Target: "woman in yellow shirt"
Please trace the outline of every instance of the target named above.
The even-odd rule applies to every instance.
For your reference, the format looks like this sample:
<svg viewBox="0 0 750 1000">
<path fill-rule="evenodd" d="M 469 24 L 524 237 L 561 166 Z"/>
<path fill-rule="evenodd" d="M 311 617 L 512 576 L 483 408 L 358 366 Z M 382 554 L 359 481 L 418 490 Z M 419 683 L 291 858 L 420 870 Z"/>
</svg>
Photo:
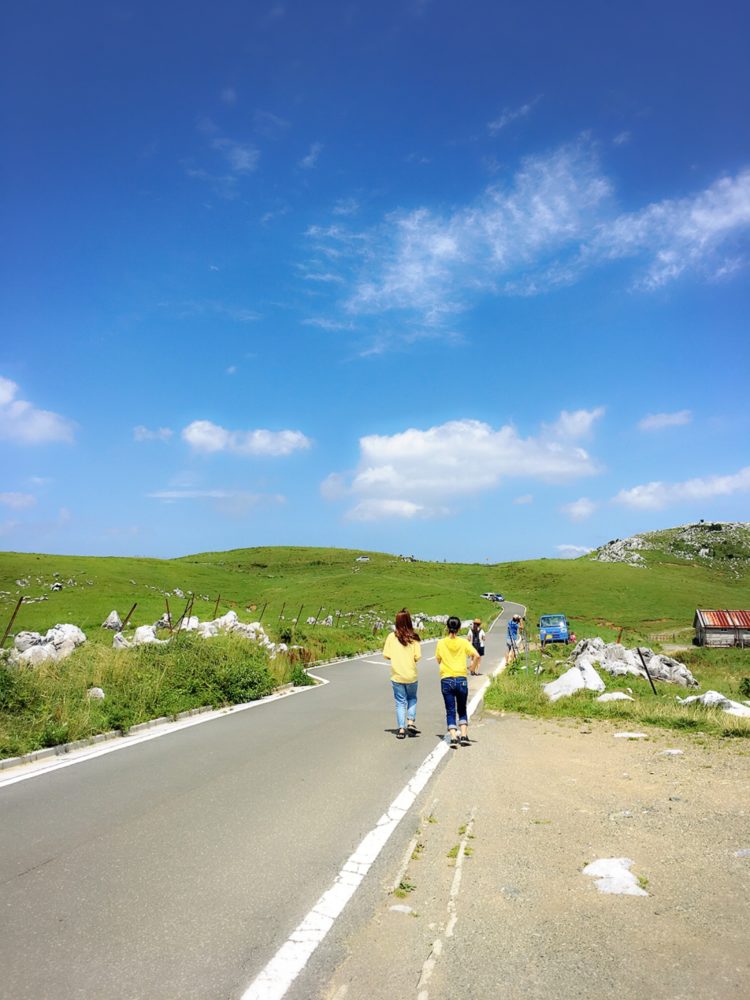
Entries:
<svg viewBox="0 0 750 1000">
<path fill-rule="evenodd" d="M 449 732 L 451 747 L 456 748 L 458 744 L 456 724 L 458 718 L 461 736 L 461 744 L 465 746 L 469 745 L 467 707 L 468 691 L 467 668 L 467 657 L 471 658 L 471 673 L 476 671 L 480 661 L 479 655 L 471 643 L 466 639 L 457 635 L 461 627 L 461 620 L 455 616 L 450 616 L 445 624 L 449 634 L 438 642 L 436 649 L 436 659 L 440 667 L 441 688 L 446 710 L 447 728 Z"/>
<path fill-rule="evenodd" d="M 418 685 L 416 664 L 421 657 L 421 648 L 418 635 L 414 629 L 409 611 L 404 608 L 396 615 L 394 632 L 389 634 L 384 645 L 383 657 L 391 662 L 391 682 L 395 701 L 398 731 L 397 738 L 404 739 L 407 733 L 412 737 L 417 735 L 416 720 L 417 690 Z"/>
</svg>

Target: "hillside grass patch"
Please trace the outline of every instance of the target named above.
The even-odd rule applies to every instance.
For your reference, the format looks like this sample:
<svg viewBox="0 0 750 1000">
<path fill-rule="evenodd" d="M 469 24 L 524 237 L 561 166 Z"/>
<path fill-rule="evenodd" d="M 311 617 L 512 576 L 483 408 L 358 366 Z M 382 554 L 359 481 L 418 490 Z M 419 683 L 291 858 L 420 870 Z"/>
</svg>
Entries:
<svg viewBox="0 0 750 1000">
<path fill-rule="evenodd" d="M 622 724 L 627 729 L 649 726 L 728 737 L 750 738 L 750 718 L 736 717 L 716 709 L 694 704 L 681 706 L 675 699 L 713 689 L 734 700 L 743 700 L 739 689 L 744 677 L 750 674 L 750 650 L 730 649 L 696 649 L 679 656 L 700 683 L 699 688 L 685 689 L 673 684 L 655 681 L 658 694 L 654 695 L 647 680 L 632 676 L 615 678 L 603 671 L 598 671 L 608 691 L 630 691 L 635 701 L 596 702 L 597 692 L 583 691 L 551 703 L 543 691 L 543 685 L 555 679 L 572 666 L 565 647 L 547 647 L 543 653 L 532 651 L 529 655 L 529 670 L 511 668 L 494 679 L 485 696 L 485 705 L 489 710 L 512 712 L 545 718 L 573 718 L 585 721 L 600 720 Z M 541 666 L 542 673 L 535 672 Z"/>
<path fill-rule="evenodd" d="M 45 747 L 81 739 L 111 730 L 124 730 L 136 724 L 203 706 L 217 707 L 252 701 L 272 693 L 276 687 L 287 682 L 310 683 L 300 664 L 281 657 L 271 662 L 265 650 L 248 640 L 228 634 L 207 640 L 184 633 L 165 646 L 149 645 L 118 651 L 88 642 L 63 662 L 49 662 L 33 669 L 19 669 L 0 664 L 0 757 L 14 756 Z M 103 702 L 86 697 L 90 687 L 101 687 L 106 694 Z"/>
</svg>

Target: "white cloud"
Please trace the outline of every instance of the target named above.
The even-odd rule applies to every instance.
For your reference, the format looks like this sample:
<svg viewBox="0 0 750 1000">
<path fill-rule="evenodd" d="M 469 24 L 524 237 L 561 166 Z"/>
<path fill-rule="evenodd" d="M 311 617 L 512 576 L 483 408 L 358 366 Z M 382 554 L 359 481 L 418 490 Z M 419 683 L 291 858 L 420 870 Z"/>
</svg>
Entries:
<svg viewBox="0 0 750 1000">
<path fill-rule="evenodd" d="M 0 494 L 0 503 L 13 509 L 26 509 L 36 504 L 37 500 L 35 495 L 17 492 L 4 492 Z"/>
<path fill-rule="evenodd" d="M 587 438 L 591 433 L 594 423 L 603 416 L 605 411 L 605 407 L 598 407 L 592 410 L 579 410 L 571 412 L 563 410 L 555 423 L 550 425 L 548 429 L 551 435 L 563 439 L 569 440 L 583 438 Z"/>
<path fill-rule="evenodd" d="M 174 433 L 172 429 L 167 427 L 163 427 L 152 430 L 143 425 L 139 425 L 133 428 L 133 437 L 136 442 L 154 441 L 167 442 L 171 439 Z"/>
<path fill-rule="evenodd" d="M 528 505 L 532 504 L 534 499 L 532 494 L 524 494 L 513 499 L 513 504 L 518 505 Z"/>
<path fill-rule="evenodd" d="M 494 120 L 488 123 L 488 129 L 490 133 L 495 134 L 505 128 L 513 122 L 526 117 L 533 109 L 540 99 L 540 97 L 536 97 L 532 101 L 524 103 L 516 109 L 504 108 L 501 114 Z"/>
<path fill-rule="evenodd" d="M 250 144 L 238 142 L 226 137 L 217 137 L 212 140 L 212 147 L 223 154 L 233 173 L 244 174 L 254 171 L 257 167 L 260 155 L 259 150 Z"/>
<path fill-rule="evenodd" d="M 193 422 L 182 430 L 182 439 L 196 451 L 206 453 L 224 452 L 247 456 L 286 456 L 296 451 L 310 448 L 312 441 L 301 432 L 289 430 L 273 431 L 262 429 L 243 431 L 231 431 L 209 421 L 199 420 Z"/>
<path fill-rule="evenodd" d="M 59 414 L 37 408 L 32 403 L 18 398 L 19 386 L 9 379 L 0 376 L 0 439 L 23 445 L 32 445 L 56 442 L 72 443 L 74 436 L 74 424 Z"/>
<path fill-rule="evenodd" d="M 400 509 L 403 516 L 433 516 L 447 513 L 444 503 L 452 498 L 471 495 L 494 488 L 504 479 L 528 478 L 558 483 L 598 472 L 595 460 L 573 440 L 561 440 L 545 426 L 538 436 L 521 437 L 513 426 L 507 424 L 497 430 L 478 420 L 465 419 L 450 422 L 425 430 L 411 429 L 391 435 L 370 435 L 360 439 L 360 457 L 356 470 L 347 476 L 332 474 L 321 486 L 322 494 L 330 499 L 348 495 L 359 501 L 348 517 L 375 519 L 378 512 L 389 517 Z"/>
<path fill-rule="evenodd" d="M 568 544 L 559 544 L 556 547 L 562 558 L 576 558 L 594 550 L 590 547 Z"/>
<path fill-rule="evenodd" d="M 641 419 L 638 424 L 639 429 L 647 431 L 659 430 L 670 427 L 687 425 L 691 422 L 692 416 L 691 411 L 687 409 L 671 413 L 666 413 L 650 414 Z"/>
<path fill-rule="evenodd" d="M 368 499 L 359 503 L 346 514 L 348 520 L 365 522 L 389 519 L 417 519 L 435 516 L 438 512 L 423 505 L 406 500 L 392 499 Z"/>
<path fill-rule="evenodd" d="M 316 166 L 320 155 L 324 147 L 322 143 L 318 142 L 312 143 L 308 152 L 299 162 L 299 166 L 304 169 L 310 169 Z"/>
<path fill-rule="evenodd" d="M 629 143 L 631 139 L 631 134 L 628 130 L 624 130 L 614 136 L 613 140 L 613 144 L 617 146 L 625 145 Z"/>
<path fill-rule="evenodd" d="M 221 500 L 237 498 L 251 498 L 255 500 L 265 499 L 271 499 L 278 503 L 284 503 L 284 498 L 279 494 L 256 494 L 243 491 L 219 489 L 194 490 L 178 489 L 157 491 L 147 494 L 148 498 L 165 500 L 169 501 L 203 499 L 212 499 Z"/>
<path fill-rule="evenodd" d="M 667 483 L 656 481 L 622 490 L 613 498 L 615 502 L 636 509 L 656 510 L 688 502 L 697 502 L 750 491 L 750 465 L 730 475 L 697 478 L 675 483 Z"/>
<path fill-rule="evenodd" d="M 573 521 L 581 521 L 590 517 L 597 508 L 597 504 L 586 497 L 582 497 L 577 500 L 562 506 L 561 510 Z"/>
<path fill-rule="evenodd" d="M 624 214 L 609 222 L 603 222 L 584 252 L 584 257 L 598 261 L 637 256 L 650 258 L 646 271 L 639 281 L 641 287 L 652 290 L 662 286 L 688 271 L 695 270 L 712 276 L 726 268 L 726 261 L 717 257 L 722 244 L 735 237 L 750 226 L 750 170 L 743 170 L 735 177 L 724 177 L 697 194 L 680 199 L 657 202 L 637 212 Z"/>
<path fill-rule="evenodd" d="M 750 169 L 717 181 L 705 189 L 682 199 L 666 199 L 629 213 L 616 212 L 614 185 L 602 171 L 594 144 L 585 139 L 546 155 L 527 157 L 511 178 L 491 185 L 476 198 L 448 213 L 424 207 L 390 213 L 379 226 L 358 232 L 341 224 L 309 227 L 308 236 L 330 250 L 332 260 L 338 260 L 348 288 L 342 303 L 352 313 L 380 313 L 397 310 L 419 315 L 422 322 L 440 325 L 484 295 L 538 295 L 576 282 L 592 269 L 619 259 L 631 258 L 636 266 L 635 285 L 651 291 L 691 271 L 712 280 L 729 277 L 745 264 L 746 247 L 742 242 L 750 229 Z"/>
</svg>

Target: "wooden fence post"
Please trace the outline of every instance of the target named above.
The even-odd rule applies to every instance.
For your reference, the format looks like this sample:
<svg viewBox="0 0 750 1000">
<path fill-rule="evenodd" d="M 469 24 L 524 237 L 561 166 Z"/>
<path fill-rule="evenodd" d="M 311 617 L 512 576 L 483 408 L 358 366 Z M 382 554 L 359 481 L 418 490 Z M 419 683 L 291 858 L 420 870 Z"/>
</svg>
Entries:
<svg viewBox="0 0 750 1000">
<path fill-rule="evenodd" d="M 0 648 L 3 646 L 10 632 L 19 609 L 24 601 L 26 595 L 22 595 L 18 600 L 10 620 L 6 628 L 1 641 L 0 642 Z"/>
</svg>

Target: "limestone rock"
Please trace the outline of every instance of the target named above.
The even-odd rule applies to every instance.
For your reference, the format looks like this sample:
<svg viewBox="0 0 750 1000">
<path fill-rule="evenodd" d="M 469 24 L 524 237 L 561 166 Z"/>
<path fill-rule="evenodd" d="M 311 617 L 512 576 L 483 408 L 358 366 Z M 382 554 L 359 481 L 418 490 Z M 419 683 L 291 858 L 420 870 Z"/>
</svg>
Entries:
<svg viewBox="0 0 750 1000">
<path fill-rule="evenodd" d="M 20 654 L 35 645 L 39 645 L 42 641 L 42 637 L 38 632 L 26 631 L 21 631 L 16 636 L 14 640 L 14 647 Z"/>
<path fill-rule="evenodd" d="M 91 700 L 100 700 L 100 701 L 105 699 L 105 694 L 102 688 L 98 687 L 91 687 L 87 692 L 87 697 Z"/>
<path fill-rule="evenodd" d="M 146 625 L 136 628 L 132 641 L 132 645 L 157 644 L 164 644 L 168 640 L 161 640 L 157 638 L 154 626 L 150 625 Z"/>
<path fill-rule="evenodd" d="M 102 628 L 118 631 L 122 629 L 122 622 L 117 611 L 113 609 L 102 624 Z"/>
<path fill-rule="evenodd" d="M 113 637 L 112 647 L 115 649 L 127 649 L 132 647 L 132 643 L 122 633 L 118 632 Z"/>
<path fill-rule="evenodd" d="M 696 695 L 684 698 L 676 696 L 676 700 L 682 705 L 694 703 L 698 703 L 708 707 L 715 707 L 729 714 L 742 717 L 750 717 L 750 708 L 738 702 L 729 699 L 718 691 L 710 690 L 701 695 Z"/>
<path fill-rule="evenodd" d="M 632 702 L 636 699 L 623 692 L 617 691 L 615 692 L 607 692 L 598 696 L 595 700 L 599 702 L 626 701 Z"/>
</svg>

